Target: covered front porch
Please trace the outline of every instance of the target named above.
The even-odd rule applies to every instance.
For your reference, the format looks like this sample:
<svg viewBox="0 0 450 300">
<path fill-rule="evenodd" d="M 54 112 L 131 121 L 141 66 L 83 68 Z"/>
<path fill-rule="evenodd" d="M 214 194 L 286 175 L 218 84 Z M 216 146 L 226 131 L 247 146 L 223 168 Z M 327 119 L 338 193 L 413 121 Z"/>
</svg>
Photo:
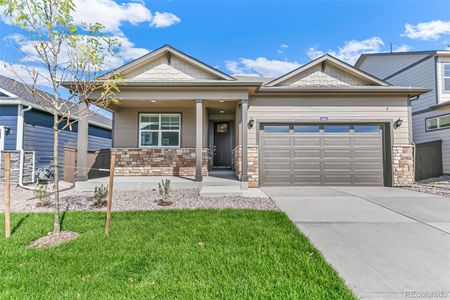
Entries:
<svg viewBox="0 0 450 300">
<path fill-rule="evenodd" d="M 136 186 L 134 178 L 140 178 L 138 185 L 153 182 L 159 178 L 170 176 L 173 183 L 183 183 L 202 182 L 213 185 L 219 185 L 226 184 L 232 186 L 236 185 L 244 189 L 248 188 L 247 165 L 247 151 L 241 151 L 247 148 L 248 99 L 229 98 L 203 99 L 165 99 L 161 100 L 152 98 L 139 100 L 124 100 L 109 108 L 114 113 L 113 132 L 113 147 L 111 151 L 116 156 L 116 164 L 115 175 L 119 177 L 129 177 L 118 181 L 131 186 Z M 84 181 L 88 179 L 87 170 L 82 163 L 77 163 L 77 181 Z M 83 155 L 86 151 L 82 142 L 77 144 L 77 162 L 83 162 Z M 222 178 L 216 174 L 221 171 L 228 173 L 228 178 Z"/>
</svg>

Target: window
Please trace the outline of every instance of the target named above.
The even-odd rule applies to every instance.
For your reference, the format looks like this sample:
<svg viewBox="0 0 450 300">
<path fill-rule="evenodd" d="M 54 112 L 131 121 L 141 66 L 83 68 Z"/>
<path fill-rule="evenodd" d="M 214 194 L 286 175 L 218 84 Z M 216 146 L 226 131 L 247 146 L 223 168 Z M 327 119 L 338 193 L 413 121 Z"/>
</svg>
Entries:
<svg viewBox="0 0 450 300">
<path fill-rule="evenodd" d="M 355 125 L 354 128 L 354 132 L 357 133 L 370 133 L 379 132 L 380 130 L 380 126 L 378 125 Z"/>
<path fill-rule="evenodd" d="M 450 114 L 446 114 L 448 115 L 444 115 L 427 119 L 426 120 L 426 130 L 428 131 L 433 130 L 450 128 Z"/>
<path fill-rule="evenodd" d="M 316 133 L 320 132 L 320 126 L 318 125 L 294 125 L 294 132 L 303 133 Z"/>
<path fill-rule="evenodd" d="M 144 113 L 139 116 L 139 147 L 180 147 L 180 138 L 181 118 L 180 114 L 166 114 Z"/>
<path fill-rule="evenodd" d="M 448 64 L 444 64 L 444 91 L 449 92 L 450 92 L 450 63 L 446 63 Z"/>
<path fill-rule="evenodd" d="M 289 125 L 265 125 L 264 127 L 264 131 L 270 133 L 288 133 L 289 131 Z"/>
<path fill-rule="evenodd" d="M 324 126 L 324 130 L 325 132 L 336 133 L 344 133 L 349 132 L 350 126 L 344 125 L 326 125 Z"/>
<path fill-rule="evenodd" d="M 216 132 L 219 133 L 227 133 L 228 129 L 227 123 L 222 123 L 224 124 L 217 124 L 217 128 Z"/>
</svg>

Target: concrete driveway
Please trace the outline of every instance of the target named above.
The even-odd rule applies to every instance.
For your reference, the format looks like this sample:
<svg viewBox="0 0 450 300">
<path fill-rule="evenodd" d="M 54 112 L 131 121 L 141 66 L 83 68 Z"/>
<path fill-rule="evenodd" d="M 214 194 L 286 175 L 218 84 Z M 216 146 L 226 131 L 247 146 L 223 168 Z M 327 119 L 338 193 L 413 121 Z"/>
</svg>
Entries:
<svg viewBox="0 0 450 300">
<path fill-rule="evenodd" d="M 302 187 L 262 188 L 278 205 L 321 252 L 329 263 L 333 266 L 351 289 L 362 299 L 399 299 L 418 298 L 423 299 L 450 298 L 450 199 L 432 195 L 393 188 L 351 187 Z"/>
</svg>

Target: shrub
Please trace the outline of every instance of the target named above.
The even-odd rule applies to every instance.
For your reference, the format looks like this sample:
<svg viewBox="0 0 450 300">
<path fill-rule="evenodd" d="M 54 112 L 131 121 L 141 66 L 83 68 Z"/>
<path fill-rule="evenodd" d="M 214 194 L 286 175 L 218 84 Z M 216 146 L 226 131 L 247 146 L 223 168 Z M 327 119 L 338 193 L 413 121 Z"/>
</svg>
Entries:
<svg viewBox="0 0 450 300">
<path fill-rule="evenodd" d="M 106 204 L 106 200 L 105 200 L 108 194 L 108 185 L 104 186 L 103 184 L 99 186 L 96 186 L 94 189 L 94 196 L 95 200 L 94 205 L 97 206 L 105 206 Z"/>
<path fill-rule="evenodd" d="M 164 205 L 162 206 L 170 205 L 173 203 L 169 201 L 167 201 L 169 197 L 171 192 L 171 188 L 170 184 L 171 184 L 169 179 L 164 179 L 158 184 L 159 188 L 159 193 L 161 197 L 161 198 L 158 202 L 159 205 Z"/>
</svg>

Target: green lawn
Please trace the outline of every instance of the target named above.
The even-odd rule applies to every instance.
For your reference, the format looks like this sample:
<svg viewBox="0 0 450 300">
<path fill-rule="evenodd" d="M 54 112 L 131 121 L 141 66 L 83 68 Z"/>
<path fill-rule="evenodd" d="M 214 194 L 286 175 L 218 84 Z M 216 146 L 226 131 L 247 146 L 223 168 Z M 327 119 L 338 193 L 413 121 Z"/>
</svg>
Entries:
<svg viewBox="0 0 450 300">
<path fill-rule="evenodd" d="M 16 229 L 9 241 L 0 237 L 0 298 L 83 299 L 123 298 L 170 299 L 355 299 L 352 294 L 322 257 L 296 229 L 284 214 L 277 212 L 241 210 L 167 210 L 166 211 L 113 213 L 111 234 L 109 238 L 103 237 L 104 214 L 91 212 L 70 212 L 63 216 L 63 229 L 81 233 L 78 239 L 53 249 L 30 250 L 24 247 L 31 241 L 44 235 L 51 229 L 52 214 L 12 214 L 12 227 Z M 3 236 L 4 216 L 0 215 L 0 227 Z"/>
</svg>

